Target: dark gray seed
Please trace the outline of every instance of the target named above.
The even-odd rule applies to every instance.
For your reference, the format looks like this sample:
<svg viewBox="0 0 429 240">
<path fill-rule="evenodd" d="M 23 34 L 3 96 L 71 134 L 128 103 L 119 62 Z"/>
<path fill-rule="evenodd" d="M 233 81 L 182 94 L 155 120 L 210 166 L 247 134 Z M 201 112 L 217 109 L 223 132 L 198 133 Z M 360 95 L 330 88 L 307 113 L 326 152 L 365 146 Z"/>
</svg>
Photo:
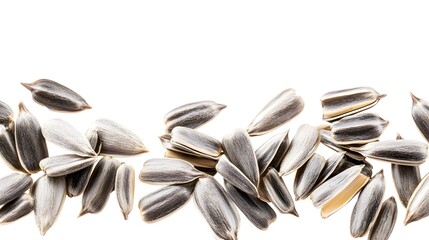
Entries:
<svg viewBox="0 0 429 240">
<path fill-rule="evenodd" d="M 258 166 L 260 174 L 263 174 L 266 170 L 270 166 L 277 169 L 284 157 L 286 153 L 289 146 L 288 131 L 277 134 L 272 137 L 260 146 L 255 152 L 258 163 Z"/>
<path fill-rule="evenodd" d="M 90 178 L 93 166 L 93 165 L 90 166 L 85 168 L 67 175 L 66 176 L 67 190 L 67 194 L 70 198 L 78 196 L 82 194 L 87 185 Z"/>
<path fill-rule="evenodd" d="M 413 119 L 416 125 L 422 134 L 426 139 L 428 142 L 429 140 L 429 103 L 426 101 L 422 99 L 418 98 L 411 93 L 412 101 L 413 99 L 412 107 L 412 111 L 411 111 Z"/>
<path fill-rule="evenodd" d="M 366 158 L 360 154 L 356 152 L 350 151 L 348 148 L 348 146 L 341 146 L 336 144 L 333 139 L 330 131 L 322 129 L 321 131 L 320 129 L 321 139 L 321 143 L 335 151 L 339 152 L 344 151 L 345 151 L 345 154 L 351 158 L 358 160 L 363 160 Z"/>
<path fill-rule="evenodd" d="M 392 170 L 392 175 L 399 198 L 402 204 L 407 207 L 409 199 L 421 180 L 420 171 L 419 166 L 404 166 L 400 165 L 392 164 L 391 168 Z"/>
<path fill-rule="evenodd" d="M 388 240 L 394 228 L 396 222 L 397 214 L 397 205 L 394 197 L 390 197 L 390 198 L 384 201 L 378 214 L 377 218 L 374 223 L 369 233 L 368 240 Z"/>
<path fill-rule="evenodd" d="M 307 198 L 315 184 L 321 173 L 326 163 L 325 159 L 322 155 L 314 154 L 303 166 L 298 169 L 295 176 L 294 187 L 295 201 Z"/>
<path fill-rule="evenodd" d="M 53 177 L 64 176 L 75 172 L 81 170 L 85 168 L 93 165 L 98 159 L 97 157 L 82 157 L 77 155 L 71 154 L 65 154 L 67 155 L 62 155 L 50 157 L 43 159 L 39 164 L 41 168 L 48 176 Z"/>
<path fill-rule="evenodd" d="M 117 199 L 125 220 L 127 220 L 130 212 L 132 211 L 134 199 L 135 181 L 135 172 L 133 167 L 129 165 L 122 163 L 120 167 L 117 170 L 115 182 L 115 190 L 117 194 Z"/>
<path fill-rule="evenodd" d="M 12 126 L 13 128 L 13 112 L 9 105 L 1 101 L 0 102 L 0 125 L 2 125 L 8 129 L 10 129 Z"/>
<path fill-rule="evenodd" d="M 344 150 L 343 152 L 337 152 L 330 156 L 326 161 L 326 163 L 321 172 L 313 188 L 313 190 L 315 189 L 326 181 L 332 174 L 340 163 L 343 158 L 344 158 L 345 154 Z"/>
<path fill-rule="evenodd" d="M 27 215 L 31 212 L 32 212 L 34 207 L 34 203 L 33 198 L 29 195 L 24 193 L 24 194 L 2 206 L 0 209 L 0 224 L 3 224 L 12 222 L 17 220 Z"/>
<path fill-rule="evenodd" d="M 0 156 L 8 166 L 12 169 L 17 171 L 26 172 L 24 168 L 22 167 L 17 154 L 16 150 L 15 139 L 14 134 L 12 130 L 7 130 L 4 126 L 0 126 Z"/>
<path fill-rule="evenodd" d="M 0 206 L 9 202 L 17 198 L 23 194 L 26 190 L 28 190 L 33 183 L 31 176 L 29 175 L 17 173 L 13 173 L 3 177 L 0 180 Z"/>
</svg>

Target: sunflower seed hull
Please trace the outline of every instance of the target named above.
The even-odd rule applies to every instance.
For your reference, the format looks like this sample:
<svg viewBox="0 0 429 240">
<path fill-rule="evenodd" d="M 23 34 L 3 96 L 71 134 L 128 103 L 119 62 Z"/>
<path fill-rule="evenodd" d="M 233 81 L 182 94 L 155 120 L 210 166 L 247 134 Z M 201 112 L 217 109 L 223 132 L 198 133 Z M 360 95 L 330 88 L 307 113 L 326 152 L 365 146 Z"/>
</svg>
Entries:
<svg viewBox="0 0 429 240">
<path fill-rule="evenodd" d="M 379 100 L 385 96 L 384 94 L 380 94 L 372 88 L 366 87 L 359 87 L 357 88 L 346 89 L 342 90 L 329 92 L 325 94 L 321 97 L 321 102 L 323 110 L 323 119 L 327 121 L 332 121 L 370 108 L 377 104 Z"/>
<path fill-rule="evenodd" d="M 383 202 L 377 217 L 369 233 L 368 240 L 388 240 L 394 228 L 396 222 L 397 214 L 397 205 L 395 199 L 392 197 Z"/>
<path fill-rule="evenodd" d="M 295 90 L 291 89 L 286 89 L 280 93 L 275 97 L 259 112 L 255 118 L 250 124 L 247 129 L 249 135 L 254 136 L 261 135 L 266 133 L 284 124 L 296 116 L 303 110 L 304 106 L 304 102 L 301 97 L 296 95 Z"/>
<path fill-rule="evenodd" d="M 63 205 L 66 194 L 66 183 L 64 177 L 56 177 L 54 178 L 44 175 L 37 180 L 33 185 L 31 189 L 30 193 L 34 200 L 34 212 L 36 224 L 40 231 L 41 235 L 45 235 L 46 233 L 51 227 L 53 225 L 59 214 Z"/>
<path fill-rule="evenodd" d="M 132 211 L 134 198 L 135 180 L 135 172 L 133 167 L 125 164 L 121 164 L 116 173 L 115 186 L 115 190 L 117 195 L 117 199 L 125 220 L 127 220 L 130 212 Z"/>
<path fill-rule="evenodd" d="M 263 174 L 269 166 L 274 167 L 272 168 L 277 168 L 281 161 L 284 157 L 289 146 L 288 131 L 284 133 L 276 134 L 260 146 L 255 152 L 258 163 L 259 173 Z"/>
<path fill-rule="evenodd" d="M 172 185 L 164 187 L 158 190 L 147 195 L 140 200 L 138 205 L 142 219 L 147 222 L 153 222 L 161 219 L 169 215 L 174 212 L 187 203 L 191 196 L 194 190 L 195 183 L 187 183 L 189 184 L 176 185 Z"/>
<path fill-rule="evenodd" d="M 0 125 L 2 125 L 8 129 L 9 129 L 11 125 L 13 121 L 13 112 L 9 105 L 1 101 L 0 102 Z"/>
<path fill-rule="evenodd" d="M 45 140 L 42 134 L 41 128 L 37 120 L 26 108 L 21 101 L 19 105 L 19 110 L 15 126 L 15 138 L 17 151 L 20 162 L 23 168 L 29 173 L 36 173 L 40 171 L 39 162 L 43 159 L 49 157 L 48 151 Z"/>
<path fill-rule="evenodd" d="M 351 151 L 345 146 L 341 146 L 335 143 L 332 137 L 331 131 L 323 130 L 324 129 L 320 130 L 321 138 L 321 143 L 335 151 L 340 152 L 345 151 L 345 154 L 351 158 L 358 160 L 363 160 L 366 158 L 360 154 L 356 152 Z"/>
<path fill-rule="evenodd" d="M 32 197 L 28 194 L 24 194 L 19 197 L 9 202 L 0 208 L 0 224 L 3 224 L 12 222 L 17 220 L 29 214 L 29 213 L 33 211 L 34 206 L 34 202 Z"/>
<path fill-rule="evenodd" d="M 237 234 L 240 222 L 239 214 L 236 208 L 228 197 L 225 191 L 219 183 L 213 177 L 208 177 L 206 178 L 200 178 L 196 185 L 194 195 L 195 201 L 199 209 L 216 236 L 221 239 L 230 240 L 237 240 Z"/>
<path fill-rule="evenodd" d="M 323 156 L 318 154 L 314 154 L 302 167 L 298 169 L 296 175 L 295 174 L 294 188 L 295 200 L 305 199 L 310 193 L 325 165 L 326 161 Z"/>
<path fill-rule="evenodd" d="M 364 236 L 368 232 L 369 228 L 374 221 L 378 213 L 383 197 L 385 190 L 385 183 L 384 178 L 383 171 L 380 172 L 373 176 L 373 177 L 360 193 L 357 201 L 352 212 L 351 218 L 350 229 L 351 235 L 356 238 Z"/>
<path fill-rule="evenodd" d="M 88 167 L 92 165 L 97 161 L 98 157 L 87 158 L 89 157 L 82 157 L 77 155 L 71 154 L 65 154 L 67 155 L 62 155 L 50 157 L 44 159 L 39 163 L 40 167 L 48 176 L 53 177 L 64 176 L 78 171 Z"/>
<path fill-rule="evenodd" d="M 0 156 L 9 167 L 14 170 L 22 172 L 26 172 L 24 168 L 22 167 L 17 154 L 15 144 L 15 138 L 13 133 L 12 130 L 8 130 L 4 127 L 0 125 Z"/>
<path fill-rule="evenodd" d="M 340 163 L 343 158 L 344 158 L 345 154 L 345 152 L 337 152 L 330 156 L 326 161 L 325 165 L 322 170 L 314 186 L 313 185 L 313 189 L 315 189 L 326 181 L 331 175 Z"/>
<path fill-rule="evenodd" d="M 417 166 L 404 166 L 400 165 L 392 164 L 391 168 L 392 172 L 392 175 L 397 192 L 400 200 L 403 205 L 407 207 L 409 199 L 421 180 L 420 172 L 420 168 Z"/>
<path fill-rule="evenodd" d="M 429 140 L 429 102 L 426 101 L 415 96 L 411 93 L 412 101 L 413 101 L 412 105 L 412 109 L 411 113 L 414 121 L 416 125 L 422 134 L 426 139 L 428 142 Z"/>
<path fill-rule="evenodd" d="M 32 96 L 34 101 L 46 107 L 51 110 L 68 112 L 72 112 L 81 111 L 87 109 L 91 109 L 87 102 L 78 94 L 72 90 L 54 81 L 46 79 L 41 79 L 31 83 L 22 83 L 22 85 L 32 92 Z"/>
<path fill-rule="evenodd" d="M 214 117 L 218 115 L 220 111 L 226 107 L 226 105 L 216 103 L 212 101 L 201 101 L 187 104 L 176 108 L 167 113 L 164 119 L 166 133 L 170 133 L 176 126 L 188 127 L 193 129 L 198 127 L 213 119 Z"/>
<path fill-rule="evenodd" d="M 0 179 L 0 206 L 9 202 L 17 198 L 23 194 L 26 190 L 28 190 L 33 183 L 33 181 L 30 175 L 15 173 L 8 175 Z"/>
<path fill-rule="evenodd" d="M 85 168 L 67 175 L 66 176 L 67 190 L 67 194 L 70 198 L 78 196 L 82 194 L 87 185 L 90 178 L 93 166 L 92 165 L 90 166 Z"/>
</svg>

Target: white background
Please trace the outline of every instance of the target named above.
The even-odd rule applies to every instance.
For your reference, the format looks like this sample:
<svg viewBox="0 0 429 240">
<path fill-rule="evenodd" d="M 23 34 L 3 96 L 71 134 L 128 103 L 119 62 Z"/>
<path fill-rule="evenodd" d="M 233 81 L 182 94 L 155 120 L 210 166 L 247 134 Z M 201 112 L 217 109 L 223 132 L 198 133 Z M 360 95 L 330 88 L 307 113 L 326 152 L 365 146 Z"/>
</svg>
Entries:
<svg viewBox="0 0 429 240">
<path fill-rule="evenodd" d="M 410 91 L 425 99 L 429 99 L 426 82 L 429 78 L 429 7 L 425 1 L 191 1 L 178 1 L 74 1 L 67 4 L 51 1 L 0 3 L 0 99 L 8 103 L 17 111 L 18 102 L 22 100 L 43 123 L 52 118 L 63 118 L 84 132 L 91 122 L 100 117 L 107 117 L 125 125 L 138 134 L 149 149 L 150 153 L 121 160 L 133 165 L 138 173 L 147 158 L 163 156 L 163 150 L 157 137 L 163 133 L 163 116 L 174 107 L 193 101 L 210 100 L 229 105 L 220 115 L 200 130 L 220 139 L 235 128 L 245 128 L 261 108 L 281 90 L 292 87 L 305 99 L 306 106 L 302 114 L 275 132 L 290 129 L 291 137 L 301 123 L 319 124 L 321 120 L 320 96 L 327 91 L 359 86 L 370 86 L 388 95 L 372 110 L 391 122 L 381 139 L 393 139 L 398 131 L 407 139 L 424 140 L 416 128 L 410 115 L 411 105 Z M 141 183 L 137 179 L 135 205 L 128 221 L 124 222 L 114 194 L 102 213 L 76 218 L 80 210 L 80 197 L 66 200 L 62 213 L 43 239 L 212 239 L 212 233 L 192 201 L 170 217 L 153 224 L 146 224 L 140 219 L 137 203 L 142 196 L 158 188 Z M 323 221 L 309 199 L 295 203 L 301 217 L 278 214 L 278 220 L 266 231 L 258 230 L 242 215 L 239 239 L 350 239 L 349 230 L 350 215 L 356 199 L 327 220 Z M 19 84 L 39 79 L 48 78 L 66 85 L 78 92 L 93 106 L 93 110 L 72 114 L 52 112 L 34 103 L 29 92 Z M 398 220 L 391 239 L 427 239 L 428 218 L 403 228 L 405 210 L 397 198 L 390 172 L 390 164 L 374 162 L 374 172 L 384 168 L 387 187 L 385 199 L 392 195 L 396 197 L 399 209 Z M 35 217 L 31 214 L 17 222 L 0 227 L 1 239 L 38 239 L 39 234 L 34 222 Z M 0 176 L 7 175 L 12 171 L 0 162 Z M 51 155 L 64 153 L 64 150 L 49 145 Z M 293 175 L 284 178 L 291 192 L 293 184 Z M 328 157 L 332 152 L 321 146 L 318 152 Z M 255 148 L 268 136 L 255 138 Z M 429 171 L 428 163 L 422 165 L 422 176 Z"/>
</svg>

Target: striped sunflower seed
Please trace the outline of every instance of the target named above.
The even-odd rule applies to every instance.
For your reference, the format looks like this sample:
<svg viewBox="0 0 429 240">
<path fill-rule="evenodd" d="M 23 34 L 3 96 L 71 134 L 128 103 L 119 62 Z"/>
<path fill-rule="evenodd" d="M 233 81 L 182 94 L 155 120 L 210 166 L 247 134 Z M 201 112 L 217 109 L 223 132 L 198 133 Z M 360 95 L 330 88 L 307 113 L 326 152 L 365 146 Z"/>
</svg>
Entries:
<svg viewBox="0 0 429 240">
<path fill-rule="evenodd" d="M 1 101 L 0 102 L 0 125 L 2 125 L 7 129 L 11 129 L 12 126 L 13 128 L 13 112 L 9 105 Z"/>
<path fill-rule="evenodd" d="M 307 162 L 316 150 L 319 144 L 321 138 L 320 135 L 319 130 L 315 127 L 305 124 L 299 127 L 295 135 L 290 144 L 290 146 L 284 158 L 281 163 L 280 168 L 280 175 L 283 176 L 287 175 L 299 168 Z"/>
<path fill-rule="evenodd" d="M 141 198 L 138 205 L 142 219 L 146 222 L 153 222 L 161 219 L 171 214 L 187 203 L 193 193 L 196 182 L 191 182 L 191 183 L 176 185 L 172 185 L 164 187 Z"/>
<path fill-rule="evenodd" d="M 327 121 L 331 121 L 336 120 L 341 118 L 370 108 L 377 104 L 380 99 L 386 96 L 385 94 L 380 94 L 372 88 L 366 87 L 359 87 L 357 88 L 346 89 L 342 90 L 329 92 L 325 94 L 321 97 L 321 102 L 323 110 L 323 119 Z"/>
<path fill-rule="evenodd" d="M 352 236 L 356 238 L 361 237 L 365 235 L 369 229 L 371 225 L 375 220 L 381 204 L 385 190 L 385 182 L 383 172 L 382 170 L 375 175 L 374 175 L 368 183 L 362 190 L 359 195 L 358 199 L 355 205 L 351 216 L 350 231 Z"/>
<path fill-rule="evenodd" d="M 384 141 L 368 143 L 360 147 L 351 147 L 350 149 L 354 151 L 358 152 L 366 157 L 378 160 L 385 161 L 401 165 L 413 166 L 417 166 L 421 164 L 425 161 L 428 156 L 428 145 L 424 143 L 418 141 L 412 140 L 386 140 Z"/>
<path fill-rule="evenodd" d="M 45 235 L 46 233 L 52 226 L 59 215 L 60 212 L 63 205 L 66 194 L 66 183 L 64 177 L 56 177 L 54 178 L 44 175 L 37 180 L 33 185 L 30 191 L 30 193 L 34 200 L 34 212 L 36 224 L 40 231 L 41 235 Z"/>
<path fill-rule="evenodd" d="M 407 207 L 406 215 L 404 223 L 406 225 L 412 222 L 417 221 L 429 216 L 429 180 L 428 182 L 429 177 L 429 173 L 425 175 L 416 188 L 413 193 L 409 200 Z"/>
<path fill-rule="evenodd" d="M 99 154 L 101 151 L 101 141 L 99 140 L 98 133 L 96 129 L 88 129 L 85 134 L 86 137 L 91 147 L 95 152 Z"/>
<path fill-rule="evenodd" d="M 33 181 L 30 175 L 17 173 L 13 173 L 3 177 L 0 180 L 0 206 L 9 202 L 17 198 L 23 194 L 26 190 L 28 190 L 33 183 Z"/>
<path fill-rule="evenodd" d="M 22 167 L 17 154 L 16 149 L 14 133 L 12 131 L 8 130 L 3 126 L 0 126 L 0 156 L 9 167 L 14 170 L 22 172 L 26 172 L 23 167 Z"/>
<path fill-rule="evenodd" d="M 220 184 L 212 177 L 205 178 L 200 178 L 195 187 L 194 195 L 195 201 L 200 211 L 213 231 L 213 232 L 218 238 L 228 240 L 236 240 L 240 222 L 239 214 L 236 208 L 228 197 L 227 194 Z"/>
<path fill-rule="evenodd" d="M 48 176 L 53 177 L 65 176 L 65 175 L 73 173 L 93 165 L 98 159 L 97 157 L 90 157 L 92 158 L 78 156 L 73 154 L 67 154 L 63 155 L 49 157 L 44 159 L 39 163 L 40 167 Z"/>
<path fill-rule="evenodd" d="M 383 132 L 388 123 L 389 122 L 383 119 L 378 115 L 373 113 L 360 113 L 355 115 L 345 117 L 336 122 L 333 123 L 331 129 L 332 137 L 335 143 L 340 145 L 363 144 L 378 140 L 379 137 Z"/>
<path fill-rule="evenodd" d="M 262 174 L 269 168 L 267 167 L 272 167 L 277 169 L 284 157 L 289 147 L 288 131 L 277 134 L 269 139 L 258 148 L 255 152 L 256 157 L 258 162 L 258 166 L 260 174 L 264 175 Z"/>
<path fill-rule="evenodd" d="M 275 97 L 261 110 L 250 124 L 247 129 L 249 135 L 254 136 L 261 135 L 271 131 L 280 126 L 284 124 L 296 116 L 303 110 L 304 106 L 304 102 L 301 97 L 296 95 L 295 90 L 290 88 L 285 90 L 280 93 Z"/>
<path fill-rule="evenodd" d="M 345 152 L 343 151 L 341 152 L 337 152 L 333 154 L 327 159 L 325 164 L 316 182 L 313 187 L 313 191 L 314 190 L 319 186 L 325 182 L 331 175 L 340 163 L 343 158 L 344 158 L 345 154 Z"/>
<path fill-rule="evenodd" d="M 397 205 L 394 197 L 390 197 L 390 198 L 384 201 L 381 207 L 377 217 L 369 233 L 368 240 L 388 240 L 394 228 L 396 222 L 397 214 Z"/>
<path fill-rule="evenodd" d="M 41 105 L 46 107 L 51 110 L 68 112 L 72 112 L 81 111 L 87 109 L 91 109 L 91 106 L 78 94 L 72 90 L 52 80 L 45 79 L 41 79 L 31 83 L 21 83 L 24 87 L 31 91 L 33 100 Z"/>
<path fill-rule="evenodd" d="M 78 196 L 82 194 L 87 185 L 91 175 L 93 167 L 93 165 L 90 166 L 75 172 L 66 175 L 67 190 L 67 194 L 70 198 Z"/>
<path fill-rule="evenodd" d="M 412 109 L 411 113 L 414 121 L 416 125 L 422 134 L 426 139 L 428 142 L 429 140 L 429 103 L 426 101 L 415 96 L 411 93 L 412 101 L 413 101 L 412 105 Z"/>
<path fill-rule="evenodd" d="M 127 220 L 130 212 L 132 211 L 134 199 L 135 179 L 135 172 L 133 167 L 129 165 L 122 163 L 117 170 L 116 174 L 115 185 L 115 190 L 117 194 L 117 199 L 125 220 Z"/>
<path fill-rule="evenodd" d="M 120 166 L 120 162 L 110 157 L 103 157 L 97 164 L 94 168 L 88 183 L 83 193 L 82 200 L 82 208 L 79 216 L 82 216 L 88 213 L 98 213 L 103 209 L 107 202 L 115 186 L 115 182 L 116 172 L 119 166 Z"/>
<path fill-rule="evenodd" d="M 15 126 L 15 138 L 17 151 L 20 162 L 23 168 L 29 173 L 36 173 L 40 171 L 39 162 L 43 159 L 49 157 L 48 151 L 45 140 L 42 134 L 41 128 L 37 120 L 34 115 L 29 112 L 22 102 L 19 105 L 19 110 Z"/>
<path fill-rule="evenodd" d="M 319 177 L 326 163 L 325 159 L 322 155 L 318 154 L 314 154 L 303 166 L 298 169 L 295 176 L 294 187 L 295 201 L 307 198 Z"/>
<path fill-rule="evenodd" d="M 2 206 L 0 209 L 0 224 L 3 224 L 13 222 L 27 215 L 31 212 L 32 212 L 34 207 L 34 203 L 33 198 L 29 195 L 24 193 L 24 194 Z"/>
<path fill-rule="evenodd" d="M 170 133 L 176 126 L 179 126 L 191 128 L 196 128 L 204 124 L 212 119 L 219 114 L 222 109 L 226 108 L 226 105 L 216 103 L 212 101 L 201 101 L 187 104 L 178 107 L 168 112 L 164 118 L 165 128 L 166 133 Z"/>
<path fill-rule="evenodd" d="M 344 151 L 347 156 L 354 159 L 362 161 L 366 158 L 360 154 L 356 152 L 350 151 L 348 147 L 346 146 L 341 146 L 335 143 L 332 137 L 332 133 L 330 131 L 322 129 L 321 131 L 320 129 L 321 139 L 321 143 L 335 151 L 339 152 Z"/>
</svg>

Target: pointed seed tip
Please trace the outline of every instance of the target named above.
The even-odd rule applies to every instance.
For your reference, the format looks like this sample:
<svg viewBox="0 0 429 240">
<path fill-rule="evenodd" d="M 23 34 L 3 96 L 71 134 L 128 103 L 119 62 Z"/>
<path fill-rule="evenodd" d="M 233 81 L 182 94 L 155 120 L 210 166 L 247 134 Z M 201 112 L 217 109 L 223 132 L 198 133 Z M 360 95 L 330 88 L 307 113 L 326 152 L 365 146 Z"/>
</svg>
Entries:
<svg viewBox="0 0 429 240">
<path fill-rule="evenodd" d="M 299 214 L 295 208 L 290 212 L 290 213 L 295 216 L 298 217 L 299 217 Z"/>
<path fill-rule="evenodd" d="M 414 102 L 418 102 L 420 99 L 417 97 L 411 92 L 410 93 L 411 97 L 413 101 Z"/>
<path fill-rule="evenodd" d="M 92 106 L 88 105 L 83 106 L 83 109 L 85 110 L 89 109 L 92 109 Z"/>
<path fill-rule="evenodd" d="M 227 105 L 221 104 L 218 103 L 217 106 L 219 110 L 221 110 L 227 107 Z"/>
<path fill-rule="evenodd" d="M 378 95 L 378 99 L 379 99 L 383 98 L 387 96 L 387 94 L 380 94 Z"/>
<path fill-rule="evenodd" d="M 32 83 L 27 83 L 21 82 L 21 86 L 22 85 L 26 88 L 31 91 L 32 89 Z"/>
</svg>

